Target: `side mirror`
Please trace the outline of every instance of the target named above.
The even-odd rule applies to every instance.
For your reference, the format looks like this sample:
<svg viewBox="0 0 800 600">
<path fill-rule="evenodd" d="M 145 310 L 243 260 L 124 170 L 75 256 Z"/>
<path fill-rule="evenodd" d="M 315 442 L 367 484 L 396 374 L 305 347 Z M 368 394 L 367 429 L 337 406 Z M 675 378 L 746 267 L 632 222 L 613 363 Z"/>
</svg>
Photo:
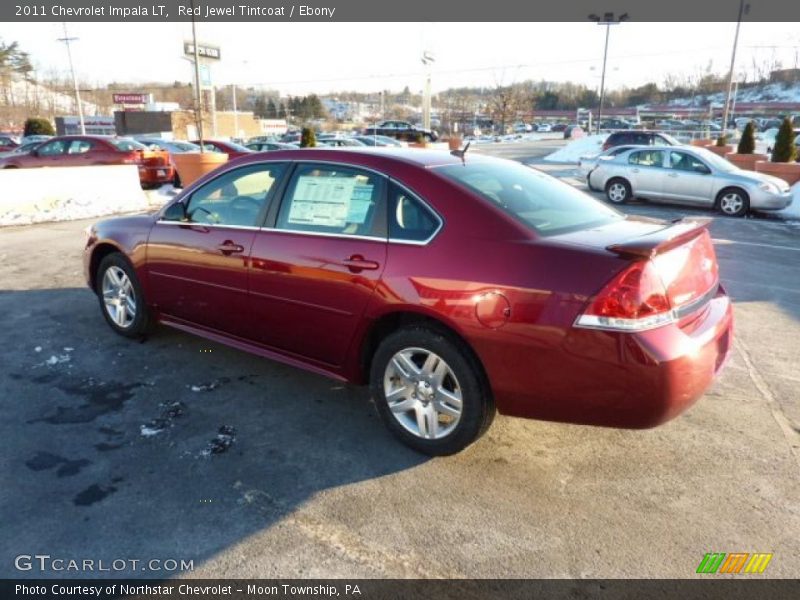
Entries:
<svg viewBox="0 0 800 600">
<path fill-rule="evenodd" d="M 181 202 L 174 202 L 167 207 L 162 215 L 162 219 L 168 221 L 186 221 L 186 206 Z"/>
</svg>

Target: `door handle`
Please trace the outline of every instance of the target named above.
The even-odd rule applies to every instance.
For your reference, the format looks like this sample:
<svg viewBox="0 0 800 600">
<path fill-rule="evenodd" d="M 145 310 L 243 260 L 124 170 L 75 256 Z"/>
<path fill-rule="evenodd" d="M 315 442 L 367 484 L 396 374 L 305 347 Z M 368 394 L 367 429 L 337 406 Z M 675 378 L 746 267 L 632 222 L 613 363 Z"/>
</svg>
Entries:
<svg viewBox="0 0 800 600">
<path fill-rule="evenodd" d="M 240 245 L 235 244 L 231 241 L 226 241 L 221 244 L 216 246 L 217 250 L 221 252 L 222 254 L 227 255 L 244 252 L 244 247 Z"/>
<path fill-rule="evenodd" d="M 375 270 L 379 268 L 379 263 L 375 261 L 365 259 L 362 255 L 354 255 L 343 260 L 341 264 L 353 272 L 357 273 L 363 270 Z"/>
<path fill-rule="evenodd" d="M 669 173 L 668 176 L 674 178 L 678 177 L 678 174 L 676 173 Z"/>
</svg>

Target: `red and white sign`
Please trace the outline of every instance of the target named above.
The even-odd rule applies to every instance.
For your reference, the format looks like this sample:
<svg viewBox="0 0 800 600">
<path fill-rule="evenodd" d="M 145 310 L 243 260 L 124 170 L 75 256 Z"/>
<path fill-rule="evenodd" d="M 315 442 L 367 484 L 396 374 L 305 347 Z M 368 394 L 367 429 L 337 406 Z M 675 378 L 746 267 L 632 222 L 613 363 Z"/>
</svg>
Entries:
<svg viewBox="0 0 800 600">
<path fill-rule="evenodd" d="M 115 104 L 130 105 L 148 104 L 151 100 L 151 94 L 143 93 L 114 93 L 112 97 Z"/>
</svg>

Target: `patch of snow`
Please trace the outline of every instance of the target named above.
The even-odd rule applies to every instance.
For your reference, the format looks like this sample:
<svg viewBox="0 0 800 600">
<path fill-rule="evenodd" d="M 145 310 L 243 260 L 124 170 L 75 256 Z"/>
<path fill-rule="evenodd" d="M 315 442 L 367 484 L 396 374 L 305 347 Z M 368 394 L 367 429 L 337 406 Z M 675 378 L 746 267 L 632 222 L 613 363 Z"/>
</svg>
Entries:
<svg viewBox="0 0 800 600">
<path fill-rule="evenodd" d="M 73 352 L 74 350 L 74 348 L 70 347 L 65 347 L 62 349 L 66 352 Z"/>
<path fill-rule="evenodd" d="M 70 357 L 67 353 L 62 355 L 53 355 L 43 363 L 49 366 L 53 366 L 58 364 L 65 363 L 70 361 Z"/>
<path fill-rule="evenodd" d="M 201 451 L 200 456 L 206 458 L 207 458 L 215 454 L 221 454 L 227 452 L 236 440 L 236 432 L 234 427 L 224 425 L 219 428 L 218 433 L 215 438 L 210 441 L 205 449 Z"/>
<path fill-rule="evenodd" d="M 40 353 L 42 351 L 42 347 L 40 346 L 36 346 L 34 349 L 34 350 L 36 353 Z"/>
<path fill-rule="evenodd" d="M 544 157 L 544 160 L 550 162 L 573 163 L 577 164 L 582 156 L 598 154 L 602 149 L 602 145 L 608 136 L 607 134 L 598 134 L 596 135 L 591 135 L 574 140 L 562 148 Z"/>
<path fill-rule="evenodd" d="M 164 431 L 163 427 L 144 425 L 140 426 L 140 432 L 142 436 L 147 437 L 151 437 L 156 435 Z"/>
</svg>

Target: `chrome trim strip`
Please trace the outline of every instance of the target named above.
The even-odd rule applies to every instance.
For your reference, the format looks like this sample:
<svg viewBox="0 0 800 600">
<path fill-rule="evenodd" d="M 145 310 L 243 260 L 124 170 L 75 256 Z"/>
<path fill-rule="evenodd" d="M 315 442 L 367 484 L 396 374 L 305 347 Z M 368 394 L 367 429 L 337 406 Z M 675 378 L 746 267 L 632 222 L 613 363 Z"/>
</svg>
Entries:
<svg viewBox="0 0 800 600">
<path fill-rule="evenodd" d="M 254 231 L 258 231 L 262 228 L 254 226 L 244 226 L 220 224 L 214 224 L 186 221 L 176 221 L 162 220 L 158 219 L 155 224 L 175 226 L 200 227 L 204 227 L 222 229 L 230 229 Z"/>
<path fill-rule="evenodd" d="M 376 241 L 385 243 L 388 241 L 387 238 L 375 236 L 367 236 L 351 234 L 340 234 L 324 232 L 314 232 L 308 231 L 273 228 L 268 228 L 260 228 L 261 231 L 269 233 L 291 234 L 342 239 L 355 239 L 371 241 Z"/>
</svg>

